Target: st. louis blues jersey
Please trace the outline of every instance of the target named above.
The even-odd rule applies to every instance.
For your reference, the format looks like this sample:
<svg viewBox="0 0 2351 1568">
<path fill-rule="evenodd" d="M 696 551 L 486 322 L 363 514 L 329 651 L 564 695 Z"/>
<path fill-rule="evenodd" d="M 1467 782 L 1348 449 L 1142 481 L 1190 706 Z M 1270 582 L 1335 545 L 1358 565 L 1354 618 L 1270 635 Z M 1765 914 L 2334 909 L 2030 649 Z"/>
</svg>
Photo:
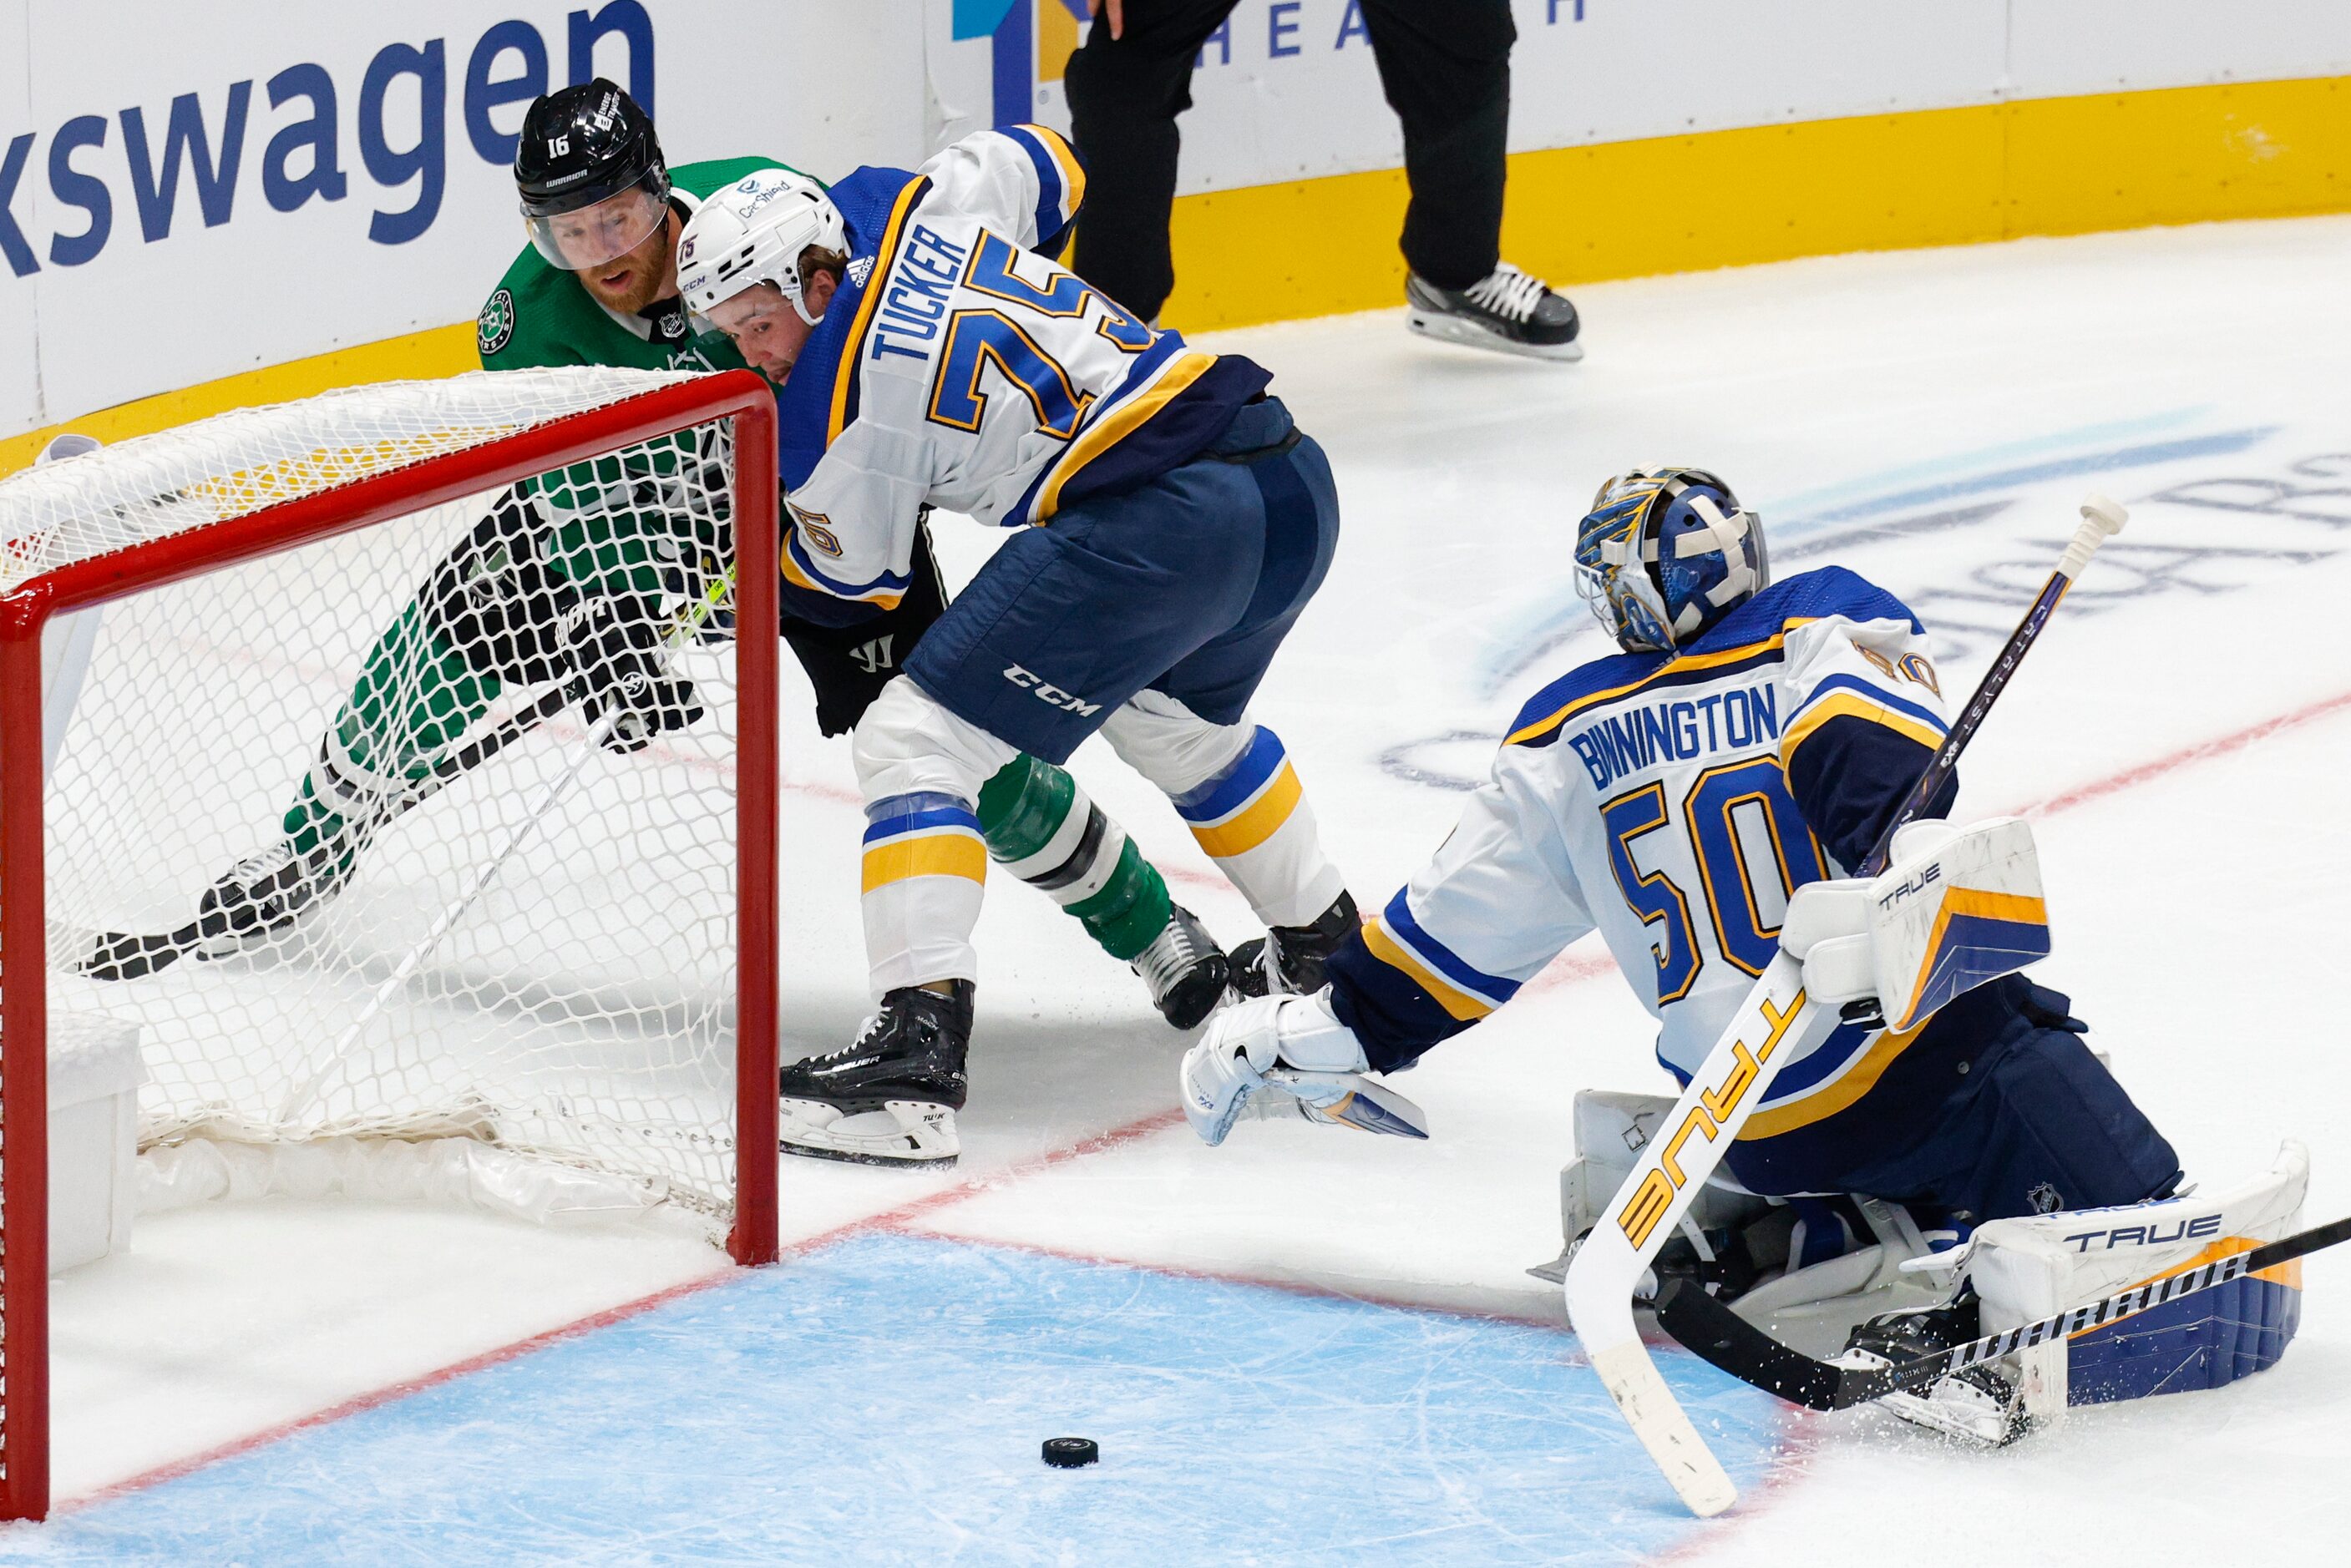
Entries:
<svg viewBox="0 0 2351 1568">
<path fill-rule="evenodd" d="M 846 276 L 779 396 L 782 471 L 791 523 L 783 551 L 788 579 L 842 597 L 892 606 L 906 587 L 917 523 L 925 505 L 939 505 L 1003 527 L 1041 523 L 1087 495 L 1134 487 L 1201 452 L 1270 378 L 1249 359 L 1189 349 L 1177 333 L 1153 328 L 1051 261 L 1081 206 L 1085 176 L 1068 142 L 1047 127 L 1019 126 L 968 136 L 914 171 L 862 168 L 831 190 L 852 245 Z"/>
<path fill-rule="evenodd" d="M 1772 957 L 1791 890 L 1859 865 L 1947 731 L 1944 704 L 1919 625 L 1899 600 L 1844 569 L 1830 566 L 1774 584 L 1681 651 L 1608 657 L 1583 666 L 1540 693 L 1522 710 L 1457 828 L 1426 866 L 1333 959 L 1333 1006 L 1382 1070 L 1403 1064 L 1509 1000 L 1570 943 L 1595 929 L 1656 1019 L 1659 1060 L 1686 1083 Z M 1733 1169 L 1761 1191 L 1807 1190 L 1954 1087 L 1954 1071 L 1999 1033 L 2014 989 L 1984 988 L 1906 1034 L 1841 1025 L 1817 1030 L 1782 1070 L 1732 1155 Z"/>
</svg>

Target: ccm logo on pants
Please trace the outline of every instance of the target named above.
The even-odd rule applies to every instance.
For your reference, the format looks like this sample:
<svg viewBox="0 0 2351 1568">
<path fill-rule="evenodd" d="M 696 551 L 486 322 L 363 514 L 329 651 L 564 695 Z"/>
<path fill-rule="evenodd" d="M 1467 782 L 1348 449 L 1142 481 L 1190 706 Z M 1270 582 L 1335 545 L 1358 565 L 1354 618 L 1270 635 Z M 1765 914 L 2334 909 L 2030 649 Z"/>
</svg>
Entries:
<svg viewBox="0 0 2351 1568">
<path fill-rule="evenodd" d="M 1002 670 L 1004 678 L 1044 701 L 1063 711 L 1082 716 L 1090 716 L 1099 711 L 1100 704 L 1088 702 L 1081 697 L 1064 691 L 1027 669 L 1016 664 Z"/>
</svg>

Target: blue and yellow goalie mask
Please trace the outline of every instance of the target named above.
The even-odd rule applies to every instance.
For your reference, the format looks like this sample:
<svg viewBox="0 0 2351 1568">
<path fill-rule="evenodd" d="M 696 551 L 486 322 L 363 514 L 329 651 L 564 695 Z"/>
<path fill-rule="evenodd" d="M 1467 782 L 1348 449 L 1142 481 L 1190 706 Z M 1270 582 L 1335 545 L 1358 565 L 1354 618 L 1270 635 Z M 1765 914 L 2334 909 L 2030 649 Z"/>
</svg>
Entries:
<svg viewBox="0 0 2351 1568">
<path fill-rule="evenodd" d="M 1632 652 L 1666 651 L 1687 646 L 1769 582 L 1768 558 L 1759 518 L 1743 509 L 1727 485 L 1714 474 L 1689 467 L 1636 470 L 1606 482 L 1579 526 L 1575 553 L 1577 591 L 1622 648 Z"/>
</svg>

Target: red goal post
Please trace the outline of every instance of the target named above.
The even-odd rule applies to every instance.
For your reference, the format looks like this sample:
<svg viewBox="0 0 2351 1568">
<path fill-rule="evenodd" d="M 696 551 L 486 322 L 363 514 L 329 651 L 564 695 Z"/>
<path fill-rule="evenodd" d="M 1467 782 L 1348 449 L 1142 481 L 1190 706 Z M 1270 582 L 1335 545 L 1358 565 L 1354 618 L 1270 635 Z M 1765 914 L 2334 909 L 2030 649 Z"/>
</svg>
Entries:
<svg viewBox="0 0 2351 1568">
<path fill-rule="evenodd" d="M 515 429 L 460 428 L 376 465 L 351 463 L 352 475 L 266 505 L 55 564 L 0 594 L 0 952 L 6 965 L 0 997 L 0 1516 L 38 1519 L 49 1506 L 47 1054 L 51 981 L 42 957 L 47 932 L 42 629 L 56 617 L 399 520 L 699 426 L 732 428 L 732 535 L 736 549 L 734 678 L 739 717 L 733 760 L 735 882 L 733 1205 L 726 1247 L 739 1264 L 765 1264 L 778 1256 L 775 1070 L 777 1023 L 778 565 L 776 426 L 771 389 L 748 371 L 690 377 L 581 371 L 544 374 L 605 377 L 592 407 L 542 418 L 527 410 Z M 457 380 L 495 389 L 506 378 L 481 373 Z"/>
</svg>

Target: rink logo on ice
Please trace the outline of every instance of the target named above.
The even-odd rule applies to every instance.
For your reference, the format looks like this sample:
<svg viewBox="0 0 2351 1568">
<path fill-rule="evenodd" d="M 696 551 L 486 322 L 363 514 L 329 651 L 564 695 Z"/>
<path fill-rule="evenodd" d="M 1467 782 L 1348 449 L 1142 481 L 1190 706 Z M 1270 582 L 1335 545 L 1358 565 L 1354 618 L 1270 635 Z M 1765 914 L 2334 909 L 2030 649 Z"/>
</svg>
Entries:
<svg viewBox="0 0 2351 1568">
<path fill-rule="evenodd" d="M 1008 668 L 1002 672 L 1005 679 L 1028 691 L 1040 700 L 1064 711 L 1082 716 L 1091 716 L 1099 711 L 1101 703 L 1088 701 L 1081 696 L 1062 691 L 1034 672 L 1016 664 Z"/>
<path fill-rule="evenodd" d="M 175 94 L 161 110 L 146 104 L 71 118 L 46 132 L 0 133 L 0 254 L 16 277 L 89 265 L 131 230 L 149 245 L 190 231 L 190 210 L 204 229 L 220 227 L 254 212 L 252 188 L 278 214 L 350 199 L 352 158 L 376 188 L 366 236 L 379 245 L 406 244 L 430 231 L 444 207 L 453 134 L 503 182 L 513 161 L 524 106 L 553 88 L 599 75 L 598 45 L 608 40 L 601 74 L 621 78 L 649 112 L 654 111 L 654 26 L 641 0 L 608 0 L 604 5 L 569 10 L 560 24 L 567 77 L 555 79 L 549 35 L 525 19 L 497 21 L 468 44 L 443 37 L 383 43 L 356 71 L 313 61 L 287 64 L 258 82 L 254 77 Z M 43 215 L 61 219 L 47 235 L 26 233 L 23 211 L 37 202 Z"/>
</svg>

